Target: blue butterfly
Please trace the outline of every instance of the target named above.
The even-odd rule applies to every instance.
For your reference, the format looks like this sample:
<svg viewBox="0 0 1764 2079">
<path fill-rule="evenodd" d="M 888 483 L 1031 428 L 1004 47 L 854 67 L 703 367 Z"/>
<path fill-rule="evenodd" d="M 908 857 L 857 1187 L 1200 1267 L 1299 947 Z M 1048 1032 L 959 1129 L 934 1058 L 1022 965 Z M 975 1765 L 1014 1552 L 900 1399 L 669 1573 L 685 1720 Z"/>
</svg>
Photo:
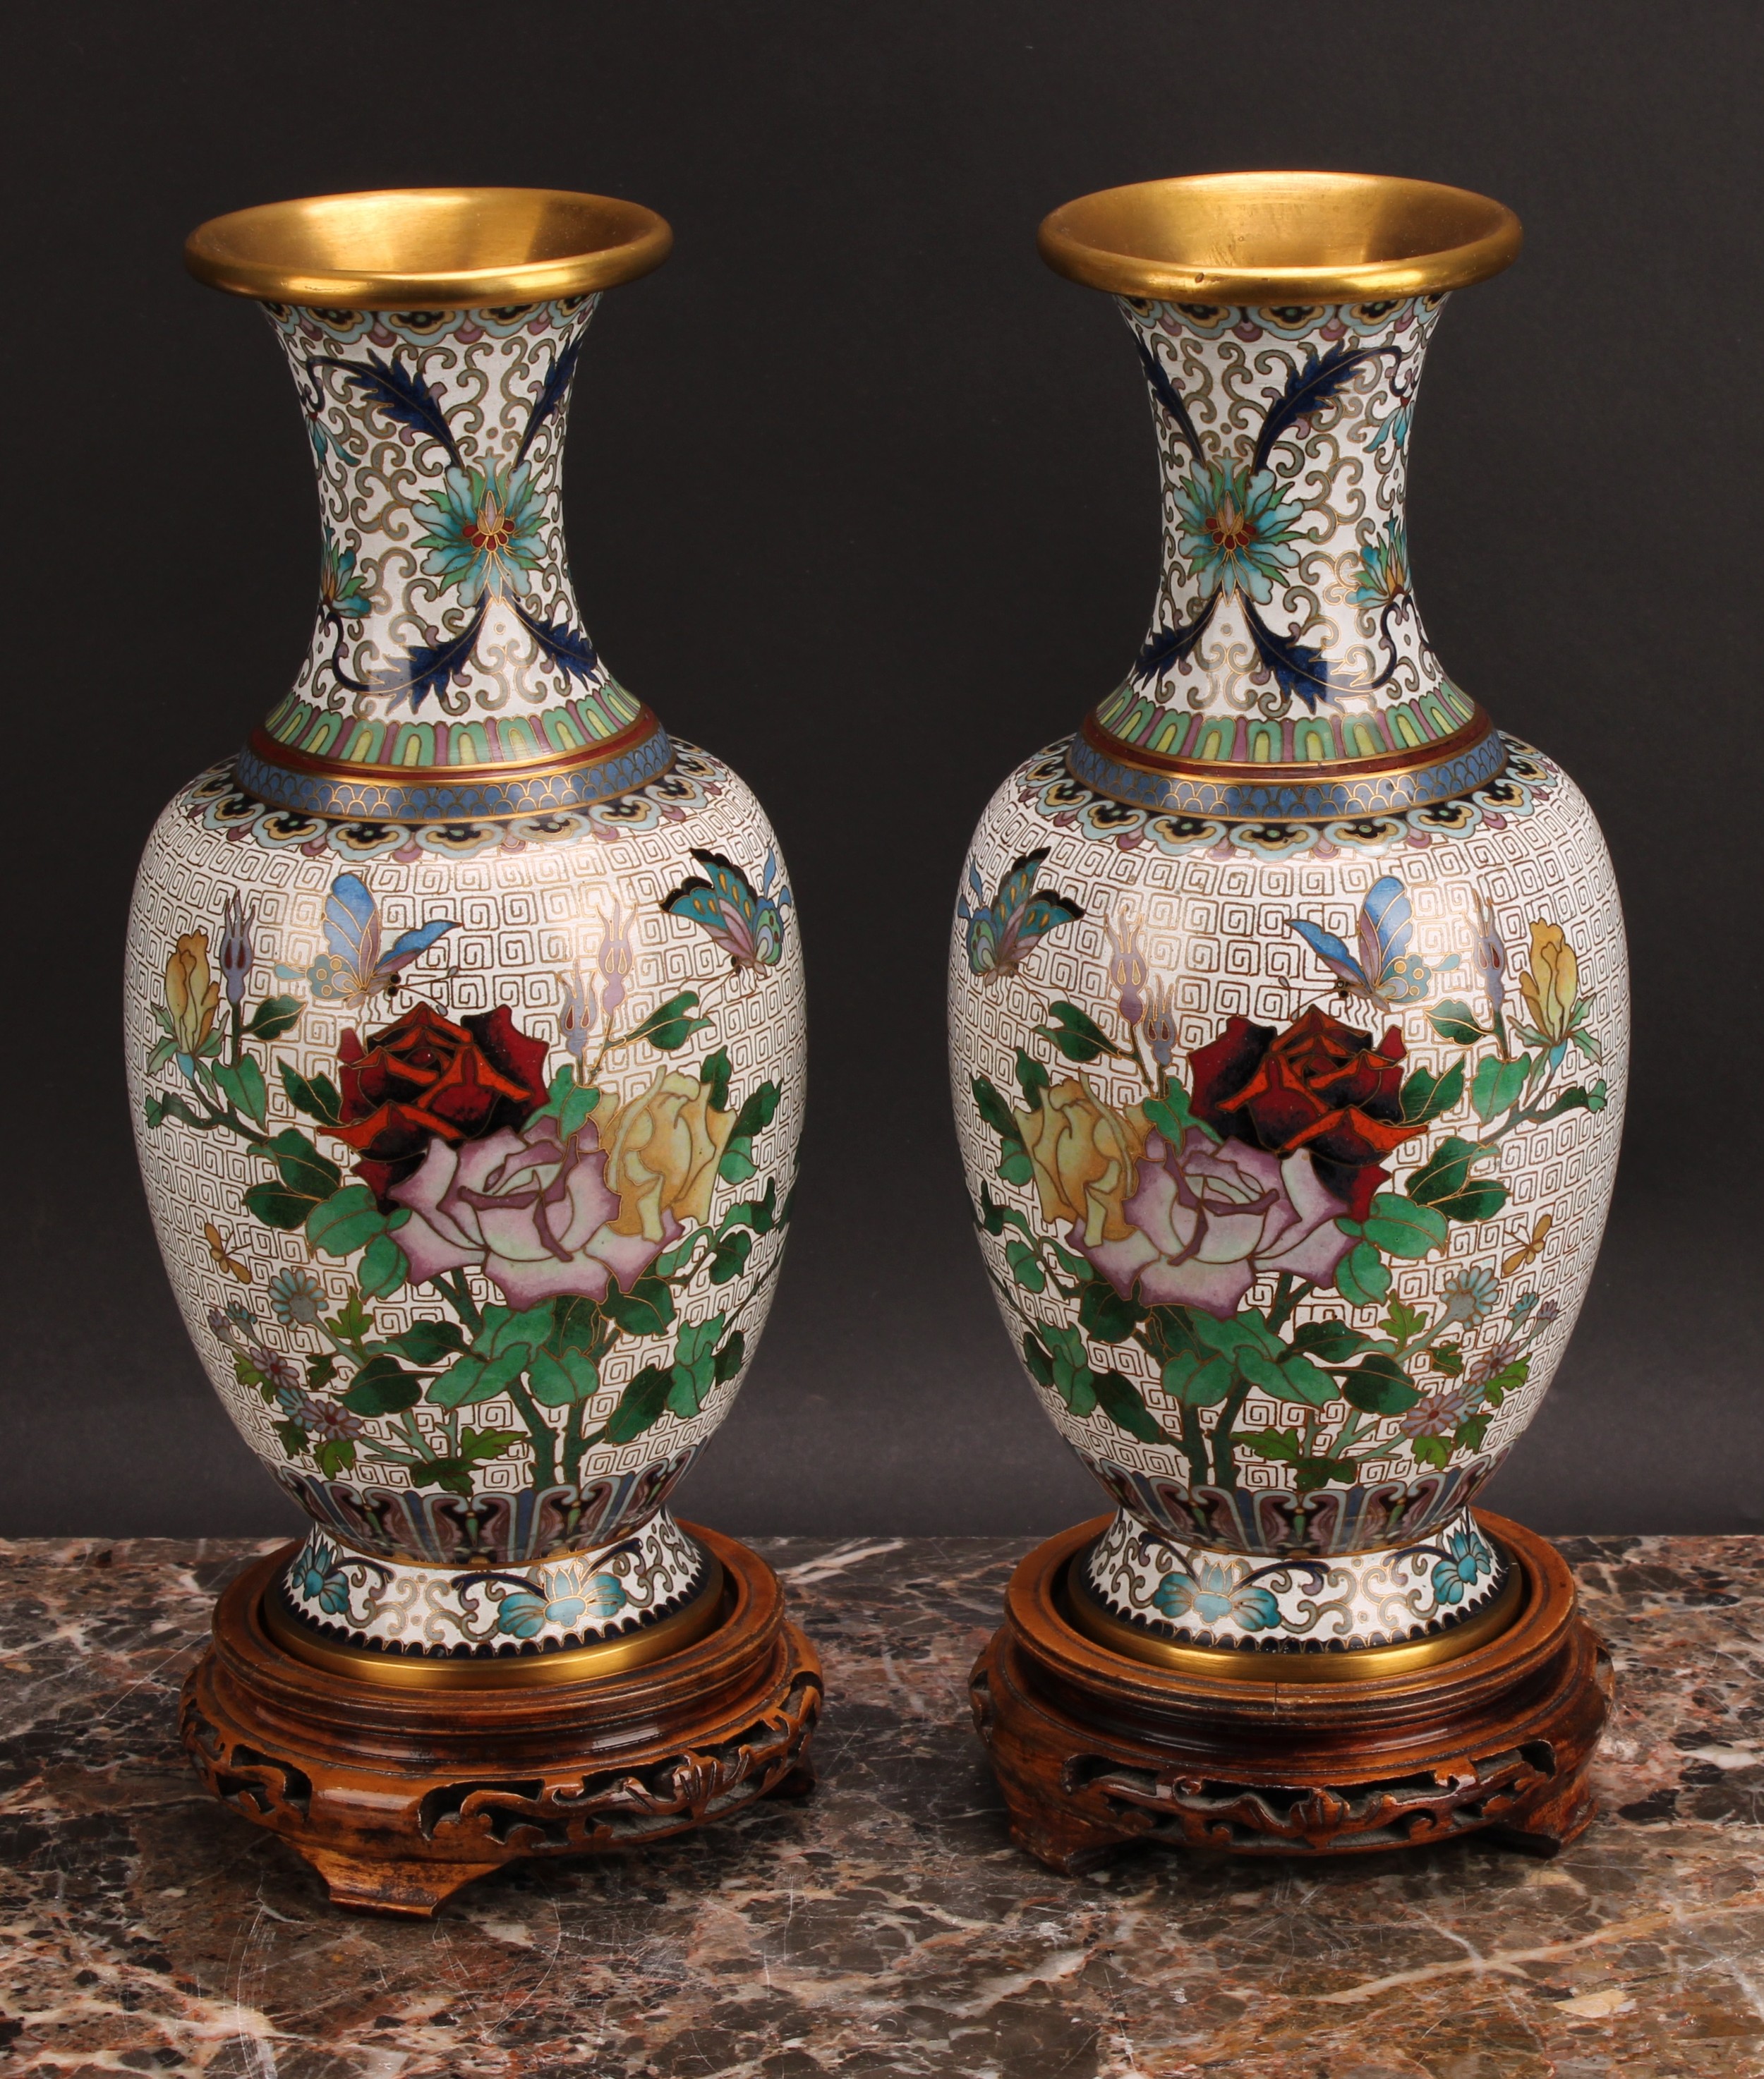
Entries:
<svg viewBox="0 0 1764 2079">
<path fill-rule="evenodd" d="M 1293 918 L 1287 920 L 1335 975 L 1338 994 L 1360 998 L 1375 1008 L 1418 1002 L 1428 993 L 1435 977 L 1457 968 L 1457 955 L 1435 964 L 1408 952 L 1413 936 L 1413 911 L 1400 879 L 1388 874 L 1375 882 L 1364 898 L 1357 928 L 1358 958 L 1339 937 L 1308 921 Z"/>
<path fill-rule="evenodd" d="M 1074 900 L 1049 889 L 1036 890 L 1035 881 L 1049 852 L 1044 848 L 1020 857 L 1003 876 L 996 897 L 989 903 L 977 868 L 970 860 L 967 878 L 974 898 L 971 905 L 965 894 L 958 898 L 957 914 L 967 923 L 966 948 L 970 971 L 989 983 L 1016 974 L 1022 963 L 1042 936 L 1060 926 L 1083 918 L 1086 911 Z"/>
<path fill-rule="evenodd" d="M 730 957 L 735 971 L 756 975 L 760 969 L 777 965 L 785 944 L 783 911 L 794 900 L 787 885 L 773 885 L 778 866 L 775 852 L 768 853 L 760 889 L 756 892 L 741 869 L 721 855 L 694 848 L 691 856 L 707 869 L 707 875 L 689 879 L 664 897 L 664 911 L 702 926 Z"/>
<path fill-rule="evenodd" d="M 400 984 L 400 972 L 458 925 L 454 920 L 436 921 L 401 934 L 383 953 L 381 925 L 375 901 L 361 877 L 347 873 L 334 880 L 324 908 L 324 927 L 329 949 L 304 970 L 278 965 L 275 973 L 284 980 L 306 980 L 316 1002 L 341 1002 L 354 1010 L 362 1009 L 380 994 L 393 997 Z"/>
</svg>

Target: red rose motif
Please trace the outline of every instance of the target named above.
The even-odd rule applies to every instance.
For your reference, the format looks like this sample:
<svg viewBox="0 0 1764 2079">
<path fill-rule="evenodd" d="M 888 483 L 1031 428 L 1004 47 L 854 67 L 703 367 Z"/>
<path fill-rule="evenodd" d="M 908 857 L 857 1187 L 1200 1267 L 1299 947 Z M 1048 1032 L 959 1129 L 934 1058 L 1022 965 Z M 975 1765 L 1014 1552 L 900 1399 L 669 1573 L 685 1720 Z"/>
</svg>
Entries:
<svg viewBox="0 0 1764 2079">
<path fill-rule="evenodd" d="M 1391 1026 L 1374 1050 L 1369 1034 L 1347 1026 L 1314 1006 L 1282 1032 L 1233 1016 L 1217 1040 L 1190 1053 L 1193 1110 L 1217 1132 L 1282 1157 L 1308 1148 L 1326 1186 L 1347 1202 L 1351 1218 L 1364 1219 L 1389 1173 L 1377 1165 L 1402 1143 L 1423 1129 L 1402 1122 L 1401 1101 L 1404 1046 L 1399 1029 Z"/>
<path fill-rule="evenodd" d="M 452 1144 L 522 1126 L 545 1098 L 545 1043 L 517 1031 L 505 1006 L 453 1023 L 421 1003 L 364 1042 L 354 1029 L 345 1031 L 339 1048 L 341 1123 L 332 1130 L 360 1155 L 355 1173 L 374 1190 L 383 1210 L 392 1210 L 391 1187 L 417 1172 L 435 1138 Z"/>
</svg>

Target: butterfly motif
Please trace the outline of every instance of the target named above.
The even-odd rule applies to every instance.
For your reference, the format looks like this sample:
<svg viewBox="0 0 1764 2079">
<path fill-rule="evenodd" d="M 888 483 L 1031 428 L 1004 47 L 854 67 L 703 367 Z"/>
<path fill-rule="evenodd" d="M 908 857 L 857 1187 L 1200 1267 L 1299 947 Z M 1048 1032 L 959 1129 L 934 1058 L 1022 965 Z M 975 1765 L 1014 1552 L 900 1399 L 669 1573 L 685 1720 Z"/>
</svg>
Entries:
<svg viewBox="0 0 1764 2079">
<path fill-rule="evenodd" d="M 1336 977 L 1337 994 L 1360 998 L 1375 1008 L 1419 1002 L 1428 993 L 1435 978 L 1458 967 L 1456 954 L 1434 964 L 1408 951 L 1413 937 L 1413 912 L 1402 882 L 1396 876 L 1385 875 L 1375 882 L 1365 897 L 1356 930 L 1358 957 L 1339 936 L 1308 921 L 1290 918 L 1287 921 Z"/>
<path fill-rule="evenodd" d="M 721 855 L 694 848 L 691 856 L 707 870 L 706 875 L 688 879 L 664 898 L 664 911 L 701 926 L 729 956 L 736 973 L 756 976 L 760 969 L 777 965 L 785 945 L 783 910 L 793 902 L 790 888 L 780 882 L 773 890 L 777 868 L 776 852 L 769 852 L 757 892 L 741 869 Z"/>
<path fill-rule="evenodd" d="M 434 921 L 398 935 L 388 950 L 382 950 L 382 930 L 376 902 L 361 876 L 346 873 L 333 881 L 324 910 L 324 928 L 329 949 L 304 970 L 278 964 L 275 973 L 283 979 L 307 981 L 316 1002 L 338 1002 L 354 1010 L 362 1010 L 382 994 L 392 998 L 400 985 L 401 972 L 458 924 L 453 920 Z"/>
<path fill-rule="evenodd" d="M 203 1234 L 215 1269 L 231 1274 L 238 1282 L 248 1284 L 252 1282 L 253 1271 L 245 1264 L 231 1255 L 232 1243 L 212 1222 L 204 1224 Z"/>
<path fill-rule="evenodd" d="M 1539 1216 L 1529 1240 L 1502 1261 L 1502 1277 L 1511 1277 L 1534 1262 L 1544 1253 L 1553 1222 L 1553 1215 L 1547 1212 Z"/>
<path fill-rule="evenodd" d="M 967 872 L 972 903 L 965 894 L 958 898 L 957 914 L 967 925 L 966 947 L 970 970 L 989 984 L 1016 974 L 1022 963 L 1042 937 L 1062 925 L 1080 919 L 1087 914 L 1076 901 L 1050 889 L 1036 889 L 1035 882 L 1049 853 L 1045 847 L 1020 857 L 1002 876 L 997 894 L 989 903 L 977 867 L 970 861 Z"/>
</svg>

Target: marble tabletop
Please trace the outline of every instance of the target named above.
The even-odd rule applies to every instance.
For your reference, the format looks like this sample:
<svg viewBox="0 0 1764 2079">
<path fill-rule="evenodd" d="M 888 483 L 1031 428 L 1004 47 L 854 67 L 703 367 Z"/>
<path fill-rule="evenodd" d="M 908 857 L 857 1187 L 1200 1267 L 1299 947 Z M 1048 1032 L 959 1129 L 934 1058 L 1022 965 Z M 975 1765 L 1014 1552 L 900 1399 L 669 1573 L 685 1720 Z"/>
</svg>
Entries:
<svg viewBox="0 0 1764 2079">
<path fill-rule="evenodd" d="M 1015 1850 L 967 1718 L 964 1682 L 1022 1546 L 999 1539 L 760 1540 L 823 1657 L 829 1683 L 815 1794 L 623 1859 L 522 1865 L 468 1887 L 425 1925 L 340 1914 L 295 1854 L 203 1793 L 177 1746 L 176 1697 L 220 1585 L 264 1543 L 78 1541 L 0 1544 L 0 2070 L 72 2079 L 104 2072 L 206 2073 L 232 2079 L 1167 2079 L 1241 2072 L 1278 2079 L 1711 2079 L 1764 2073 L 1764 1538 L 1615 1537 L 1566 1541 L 1592 1619 L 1613 1648 L 1619 1684 L 1615 1720 L 1595 1767 L 1603 1813 L 1587 1836 L 1552 1863 L 1469 1843 L 1326 1865 L 1132 1851 L 1083 1880 L 1058 1879 Z"/>
</svg>

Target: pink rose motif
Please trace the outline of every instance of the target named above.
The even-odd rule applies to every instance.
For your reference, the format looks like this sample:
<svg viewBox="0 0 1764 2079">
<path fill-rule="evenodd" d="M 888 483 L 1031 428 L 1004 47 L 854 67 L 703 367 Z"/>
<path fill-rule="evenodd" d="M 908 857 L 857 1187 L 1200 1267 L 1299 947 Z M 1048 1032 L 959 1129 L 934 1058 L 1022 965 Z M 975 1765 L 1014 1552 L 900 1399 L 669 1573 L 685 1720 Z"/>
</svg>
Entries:
<svg viewBox="0 0 1764 2079">
<path fill-rule="evenodd" d="M 1138 1189 L 1121 1209 L 1133 1231 L 1128 1239 L 1083 1248 L 1083 1253 L 1125 1298 L 1136 1295 L 1142 1303 L 1195 1306 L 1222 1320 L 1232 1316 L 1259 1277 L 1284 1273 L 1326 1285 L 1353 1244 L 1335 1224 L 1347 1205 L 1322 1185 L 1308 1149 L 1280 1157 L 1242 1140 L 1213 1141 L 1202 1129 L 1191 1127 L 1176 1149 L 1154 1132 L 1148 1136 L 1138 1171 Z"/>
<path fill-rule="evenodd" d="M 606 1161 L 592 1118 L 566 1142 L 560 1140 L 557 1118 L 547 1115 L 517 1132 L 505 1127 L 455 1147 L 436 1137 L 416 1173 L 391 1187 L 389 1196 L 413 1213 L 396 1234 L 417 1283 L 463 1266 L 481 1270 L 517 1311 L 559 1294 L 602 1300 L 614 1282 L 626 1290 L 682 1229 L 671 1211 L 662 1213 L 655 1236 L 615 1232 L 622 1201 L 605 1181 Z"/>
</svg>

